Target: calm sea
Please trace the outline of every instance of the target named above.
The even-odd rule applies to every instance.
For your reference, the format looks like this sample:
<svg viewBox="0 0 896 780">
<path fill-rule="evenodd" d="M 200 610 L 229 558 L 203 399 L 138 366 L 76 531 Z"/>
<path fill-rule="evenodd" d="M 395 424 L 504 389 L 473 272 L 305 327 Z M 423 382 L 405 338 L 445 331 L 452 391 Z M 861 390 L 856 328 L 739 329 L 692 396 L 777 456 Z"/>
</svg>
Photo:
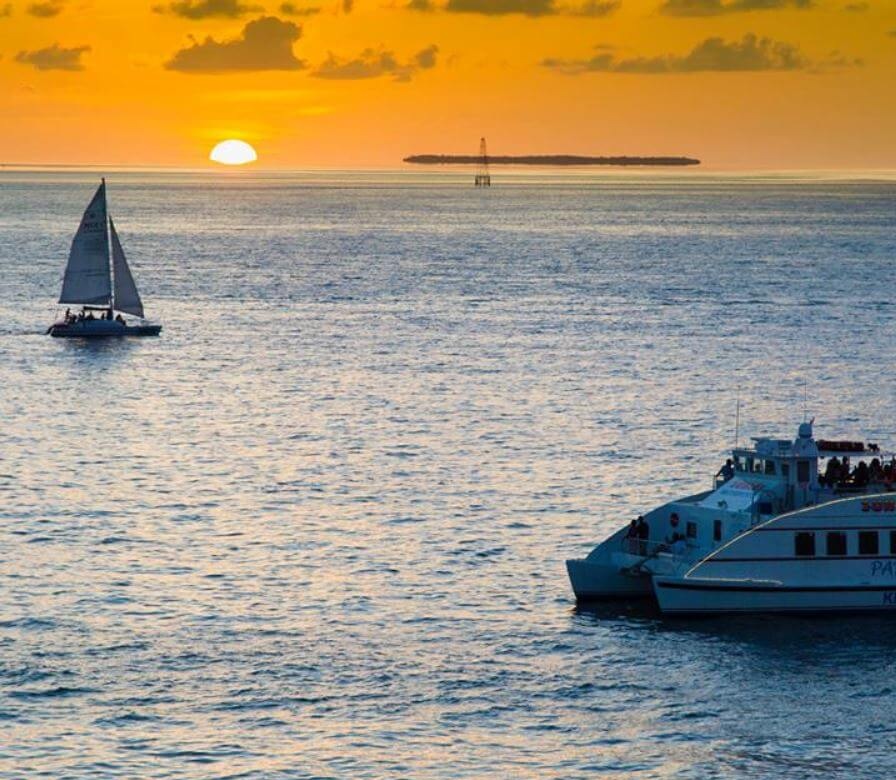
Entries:
<svg viewBox="0 0 896 780">
<path fill-rule="evenodd" d="M 741 435 L 793 435 L 805 412 L 816 417 L 817 433 L 896 444 L 896 181 L 706 175 L 494 176 L 495 187 L 476 192 L 465 175 L 383 174 L 225 175 L 108 171 L 110 207 L 150 315 L 165 324 L 161 338 L 86 345 L 47 338 L 70 239 L 98 181 L 99 172 L 6 170 L 0 177 L 0 777 L 306 778 L 879 777 L 891 772 L 896 740 L 896 622 L 892 618 L 663 620 L 648 608 L 576 608 L 563 567 L 632 516 L 664 500 L 705 488 L 732 442 L 736 398 L 742 401 Z"/>
</svg>

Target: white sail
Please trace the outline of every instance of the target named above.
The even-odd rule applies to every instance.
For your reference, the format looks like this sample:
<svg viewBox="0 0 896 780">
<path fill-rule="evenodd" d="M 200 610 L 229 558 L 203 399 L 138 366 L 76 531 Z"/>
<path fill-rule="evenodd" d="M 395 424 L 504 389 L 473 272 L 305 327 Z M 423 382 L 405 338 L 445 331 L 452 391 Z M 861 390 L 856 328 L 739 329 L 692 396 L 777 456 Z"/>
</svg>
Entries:
<svg viewBox="0 0 896 780">
<path fill-rule="evenodd" d="M 144 314 L 143 306 L 129 268 L 113 222 L 110 217 L 110 222 L 112 246 L 112 259 L 114 274 L 114 288 L 113 305 L 116 310 L 125 312 L 143 318 Z"/>
<path fill-rule="evenodd" d="M 72 242 L 59 302 L 67 304 L 109 305 L 111 296 L 111 287 L 108 244 L 106 224 L 107 216 L 105 185 L 103 181 L 84 213 L 78 230 Z"/>
</svg>

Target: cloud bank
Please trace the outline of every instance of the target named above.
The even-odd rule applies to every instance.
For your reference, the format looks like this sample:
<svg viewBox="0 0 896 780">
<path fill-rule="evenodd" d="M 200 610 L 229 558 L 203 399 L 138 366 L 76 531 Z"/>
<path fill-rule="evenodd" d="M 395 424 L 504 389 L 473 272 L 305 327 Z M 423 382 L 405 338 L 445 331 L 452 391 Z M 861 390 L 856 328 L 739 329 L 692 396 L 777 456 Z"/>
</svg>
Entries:
<svg viewBox="0 0 896 780">
<path fill-rule="evenodd" d="M 81 59 L 82 55 L 92 50 L 88 45 L 69 48 L 61 47 L 57 44 L 53 44 L 52 46 L 32 51 L 20 51 L 15 58 L 17 63 L 30 65 L 39 70 L 50 70 L 79 71 L 85 69 Z"/>
<path fill-rule="evenodd" d="M 711 16 L 752 11 L 777 10 L 788 8 L 806 9 L 814 6 L 814 0 L 664 0 L 659 9 L 660 13 L 672 16 L 683 16 L 688 17 Z"/>
<path fill-rule="evenodd" d="M 28 14 L 40 18 L 50 18 L 58 15 L 63 9 L 63 4 L 60 2 L 55 2 L 51 0 L 46 2 L 35 2 L 30 4 L 26 9 Z"/>
<path fill-rule="evenodd" d="M 283 15 L 302 17 L 315 15 L 321 11 L 321 7 L 301 7 L 291 2 L 285 2 L 280 5 L 279 10 Z"/>
<path fill-rule="evenodd" d="M 497 15 L 520 14 L 531 16 L 539 16 L 555 14 L 557 11 L 552 0 L 448 0 L 445 10 L 450 12 L 461 13 L 472 13 L 488 15 Z"/>
<path fill-rule="evenodd" d="M 403 63 L 398 60 L 392 51 L 366 49 L 356 58 L 345 60 L 337 57 L 331 53 L 325 61 L 310 74 L 315 77 L 324 79 L 343 80 L 352 80 L 367 79 L 390 76 L 396 81 L 403 82 L 409 81 L 418 71 L 434 68 L 437 62 L 438 46 L 432 45 L 420 51 L 409 60 Z"/>
<path fill-rule="evenodd" d="M 306 65 L 294 55 L 292 46 L 301 36 L 301 27 L 295 23 L 281 20 L 276 17 L 266 16 L 247 23 L 239 37 L 231 40 L 218 41 L 209 36 L 202 42 L 195 41 L 191 46 L 180 50 L 165 64 L 166 69 L 190 73 L 218 73 L 238 71 L 299 70 Z"/>
<path fill-rule="evenodd" d="M 238 0 L 178 0 L 165 6 L 161 5 L 154 6 L 153 10 L 157 13 L 164 13 L 169 12 L 175 15 L 194 20 L 198 20 L 215 17 L 238 18 L 249 13 L 257 12 L 264 10 L 260 6 L 244 4 Z"/>
<path fill-rule="evenodd" d="M 591 72 L 604 72 L 638 74 L 655 74 L 688 73 L 712 71 L 723 72 L 750 71 L 779 71 L 798 70 L 807 67 L 808 62 L 794 45 L 748 34 L 741 40 L 729 43 L 718 37 L 708 38 L 683 55 L 668 54 L 652 57 L 616 58 L 612 53 L 600 52 L 589 59 L 579 60 L 549 58 L 542 61 L 543 66 L 569 74 L 577 74 Z"/>
</svg>

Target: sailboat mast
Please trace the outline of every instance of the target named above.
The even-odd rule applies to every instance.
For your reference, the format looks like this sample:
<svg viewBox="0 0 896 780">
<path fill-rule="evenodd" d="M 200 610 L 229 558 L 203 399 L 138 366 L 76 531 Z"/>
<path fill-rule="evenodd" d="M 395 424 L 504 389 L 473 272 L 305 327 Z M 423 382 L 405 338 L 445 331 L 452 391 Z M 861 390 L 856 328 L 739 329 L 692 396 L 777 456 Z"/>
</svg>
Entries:
<svg viewBox="0 0 896 780">
<path fill-rule="evenodd" d="M 106 208 L 106 218 L 104 227 L 105 233 L 105 238 L 110 266 L 110 306 L 114 311 L 114 264 L 111 257 L 111 244 L 110 229 L 111 219 L 108 208 L 108 198 L 106 192 L 106 182 L 105 177 L 101 177 L 101 181 L 103 189 Z"/>
</svg>

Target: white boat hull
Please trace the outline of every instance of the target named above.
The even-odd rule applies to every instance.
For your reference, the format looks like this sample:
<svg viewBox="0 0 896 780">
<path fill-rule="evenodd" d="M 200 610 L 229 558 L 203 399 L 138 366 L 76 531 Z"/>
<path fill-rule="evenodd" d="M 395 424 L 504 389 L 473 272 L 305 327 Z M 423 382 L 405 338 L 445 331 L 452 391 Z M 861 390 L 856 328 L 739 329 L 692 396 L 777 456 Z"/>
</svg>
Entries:
<svg viewBox="0 0 896 780">
<path fill-rule="evenodd" d="M 154 324 L 140 325 L 125 324 L 112 320 L 87 320 L 73 323 L 56 322 L 49 328 L 48 332 L 52 337 L 73 338 L 92 338 L 142 336 L 158 336 L 163 326 Z"/>
<path fill-rule="evenodd" d="M 649 575 L 635 576 L 621 573 L 619 566 L 611 562 L 595 562 L 584 559 L 566 561 L 569 578 L 577 600 L 589 600 L 619 598 L 650 598 L 652 593 Z"/>
<path fill-rule="evenodd" d="M 786 585 L 767 582 L 653 577 L 653 587 L 661 612 L 672 614 L 748 613 L 753 612 L 772 613 L 776 612 L 799 613 L 878 611 L 896 610 L 896 584 L 864 585 Z"/>
</svg>

